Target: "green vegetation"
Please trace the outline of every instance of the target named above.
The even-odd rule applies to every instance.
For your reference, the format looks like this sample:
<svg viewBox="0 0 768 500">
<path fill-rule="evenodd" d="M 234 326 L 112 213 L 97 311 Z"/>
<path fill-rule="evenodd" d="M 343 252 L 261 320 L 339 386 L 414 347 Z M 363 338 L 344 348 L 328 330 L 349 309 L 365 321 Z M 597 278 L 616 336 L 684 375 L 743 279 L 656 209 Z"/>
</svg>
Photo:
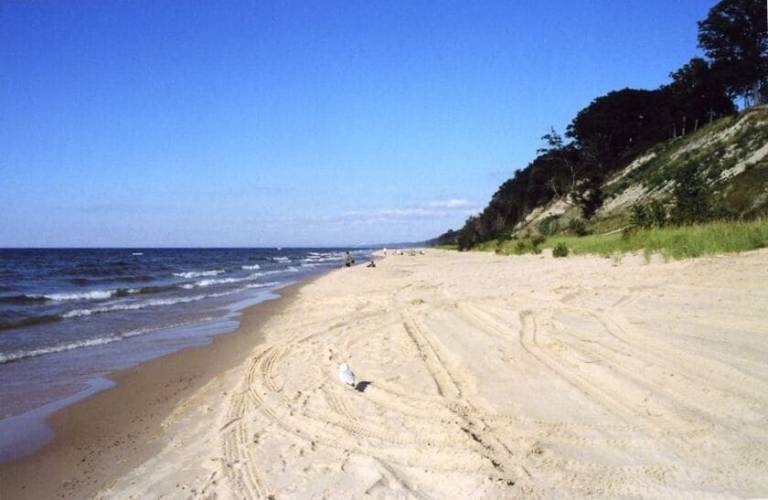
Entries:
<svg viewBox="0 0 768 500">
<path fill-rule="evenodd" d="M 435 248 L 443 250 L 451 250 L 455 251 L 459 250 L 458 245 L 456 244 L 445 244 L 443 245 L 437 245 Z"/>
<path fill-rule="evenodd" d="M 450 230 L 435 238 L 426 242 L 427 245 L 436 247 L 440 248 L 445 247 L 457 247 L 457 242 L 458 232 L 456 231 Z"/>
<path fill-rule="evenodd" d="M 569 221 L 568 228 L 570 232 L 577 236 L 585 236 L 591 233 L 587 227 L 585 220 L 579 219 L 573 219 Z"/>
<path fill-rule="evenodd" d="M 614 257 L 629 253 L 642 252 L 647 258 L 654 254 L 660 254 L 666 258 L 679 259 L 754 250 L 768 247 L 768 218 L 762 218 L 750 221 L 718 221 L 701 224 L 682 226 L 666 225 L 662 227 L 634 228 L 612 234 L 590 235 L 582 237 L 561 235 L 545 239 L 537 234 L 532 237 L 498 240 L 491 240 L 478 244 L 475 249 L 483 251 L 492 251 L 501 255 L 540 254 L 544 248 L 550 248 L 554 257 L 565 257 L 572 253 L 577 255 L 586 254 Z M 459 249 L 453 245 L 452 250 Z"/>
<path fill-rule="evenodd" d="M 753 217 L 768 213 L 768 160 L 764 160 L 747 169 L 740 174 L 734 177 L 720 195 L 718 210 L 732 214 L 741 214 L 745 217 Z"/>
<path fill-rule="evenodd" d="M 573 254 L 595 254 L 608 257 L 617 254 L 642 251 L 647 257 L 657 252 L 667 258 L 681 259 L 723 253 L 747 251 L 768 247 L 768 219 L 763 218 L 748 222 L 720 221 L 688 226 L 678 226 L 654 227 L 647 229 L 634 229 L 610 235 L 596 235 L 581 237 L 562 236 L 550 238 L 545 246 L 554 247 L 560 244 L 565 244 Z"/>
<path fill-rule="evenodd" d="M 560 229 L 560 216 L 550 216 L 541 221 L 538 226 L 538 229 L 541 234 L 547 236 L 557 233 Z"/>
<path fill-rule="evenodd" d="M 669 224 L 702 223 L 720 218 L 743 219 L 768 215 L 768 191 L 764 188 L 768 172 L 766 160 L 749 165 L 745 161 L 768 142 L 768 109 L 758 107 L 737 115 L 733 99 L 740 95 L 753 104 L 768 97 L 768 35 L 763 29 L 766 12 L 765 0 L 720 0 L 699 24 L 699 43 L 707 58 L 695 57 L 671 74 L 669 83 L 652 90 L 624 88 L 598 97 L 576 114 L 562 137 L 553 129 L 543 136 L 544 146 L 534 159 L 501 185 L 481 214 L 468 218 L 461 230 L 444 233 L 437 243 L 457 243 L 460 249 L 491 249 L 512 253 L 541 247 L 528 239 L 511 239 L 519 233 L 532 230 L 547 237 L 563 234 L 583 236 L 591 232 L 605 233 L 631 225 L 649 230 Z M 528 220 L 533 211 L 549 204 L 560 207 L 545 219 Z M 630 214 L 627 204 L 633 199 L 650 206 L 638 206 Z M 604 201 L 620 200 L 603 209 Z M 629 187 L 634 189 L 624 199 L 620 198 Z M 565 205 L 567 213 L 556 213 Z"/>
<path fill-rule="evenodd" d="M 647 204 L 636 204 L 632 207 L 631 222 L 632 227 L 643 229 L 648 229 L 652 227 L 664 227 L 667 223 L 667 210 L 663 203 L 657 200 L 654 200 Z"/>
<path fill-rule="evenodd" d="M 567 257 L 569 253 L 569 249 L 567 245 L 563 242 L 559 242 L 555 244 L 552 250 L 552 255 L 556 258 Z"/>
<path fill-rule="evenodd" d="M 733 96 L 742 95 L 747 100 L 757 100 L 760 96 L 755 94 L 766 94 L 766 74 L 768 74 L 768 34 L 765 30 L 766 10 L 766 2 L 762 0 L 722 0 L 709 11 L 707 18 L 699 22 L 699 32 L 698 37 L 699 45 L 713 62 L 720 80 L 726 82 L 729 94 Z"/>
<path fill-rule="evenodd" d="M 693 164 L 689 164 L 677 171 L 674 180 L 673 196 L 675 201 L 675 207 L 672 214 L 674 222 L 681 225 L 704 222 L 712 218 L 712 211 L 708 187 L 699 174 L 698 168 Z M 662 220 L 667 220 L 665 212 Z"/>
</svg>

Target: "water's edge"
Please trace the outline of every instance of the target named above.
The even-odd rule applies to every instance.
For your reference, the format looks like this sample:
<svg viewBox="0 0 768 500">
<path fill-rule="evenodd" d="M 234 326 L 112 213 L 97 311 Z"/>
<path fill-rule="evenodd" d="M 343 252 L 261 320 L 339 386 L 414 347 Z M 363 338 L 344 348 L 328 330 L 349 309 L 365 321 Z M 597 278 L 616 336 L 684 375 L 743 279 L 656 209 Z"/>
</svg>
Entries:
<svg viewBox="0 0 768 500">
<path fill-rule="evenodd" d="M 77 404 L 104 390 L 112 388 L 117 385 L 113 378 L 115 374 L 132 369 L 141 369 L 142 364 L 173 355 L 190 348 L 209 346 L 217 336 L 233 334 L 239 329 L 241 316 L 256 306 L 265 302 L 283 298 L 278 292 L 283 289 L 295 285 L 302 286 L 333 270 L 329 269 L 315 274 L 309 275 L 298 281 L 290 281 L 250 299 L 231 304 L 229 313 L 224 317 L 203 322 L 190 326 L 175 327 L 157 332 L 156 336 L 173 336 L 175 332 L 182 331 L 189 333 L 196 332 L 189 337 L 198 340 L 176 345 L 175 349 L 164 351 L 146 351 L 146 357 L 126 366 L 119 366 L 105 375 L 91 378 L 85 381 L 84 385 L 74 392 L 26 412 L 0 420 L 0 465 L 10 463 L 32 455 L 51 443 L 56 437 L 48 422 L 51 416 L 64 409 Z"/>
</svg>

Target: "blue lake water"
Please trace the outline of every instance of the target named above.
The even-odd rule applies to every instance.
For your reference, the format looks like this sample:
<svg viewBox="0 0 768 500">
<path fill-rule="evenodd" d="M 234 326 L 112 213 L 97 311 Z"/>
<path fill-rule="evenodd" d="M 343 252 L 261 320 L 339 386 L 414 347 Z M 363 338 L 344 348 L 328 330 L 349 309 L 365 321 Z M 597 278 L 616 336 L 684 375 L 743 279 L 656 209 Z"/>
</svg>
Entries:
<svg viewBox="0 0 768 500">
<path fill-rule="evenodd" d="M 207 344 L 212 335 L 236 329 L 236 314 L 246 307 L 278 296 L 280 287 L 343 265 L 345 249 L 272 249 L 0 249 L 0 462 L 21 451 L 26 452 L 43 439 L 40 432 L 27 438 L 19 434 L 22 427 L 40 428 L 40 420 L 62 405 L 106 386 L 103 379 L 109 373 L 189 346 Z M 368 258 L 369 251 L 358 249 L 351 252 L 359 261 Z"/>
</svg>

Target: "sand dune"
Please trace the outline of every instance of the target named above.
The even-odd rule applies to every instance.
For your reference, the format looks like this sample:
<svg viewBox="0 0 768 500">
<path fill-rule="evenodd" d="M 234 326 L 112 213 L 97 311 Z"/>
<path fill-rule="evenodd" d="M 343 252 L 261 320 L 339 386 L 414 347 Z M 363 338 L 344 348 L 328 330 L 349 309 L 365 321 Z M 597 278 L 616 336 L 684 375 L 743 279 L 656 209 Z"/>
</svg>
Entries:
<svg viewBox="0 0 768 500">
<path fill-rule="evenodd" d="M 388 256 L 374 270 L 361 267 L 336 271 L 302 288 L 294 302 L 264 325 L 266 339 L 243 365 L 223 374 L 177 408 L 164 425 L 171 440 L 162 452 L 102 493 L 103 497 L 190 496 L 232 498 L 379 497 L 383 498 L 550 497 L 577 496 L 768 496 L 768 252 L 680 262 L 646 264 L 639 258 L 627 258 L 620 264 L 600 258 L 500 257 L 489 254 L 429 251 L 425 256 Z M 338 365 L 346 360 L 364 385 L 357 391 L 343 385 L 337 377 Z"/>
</svg>

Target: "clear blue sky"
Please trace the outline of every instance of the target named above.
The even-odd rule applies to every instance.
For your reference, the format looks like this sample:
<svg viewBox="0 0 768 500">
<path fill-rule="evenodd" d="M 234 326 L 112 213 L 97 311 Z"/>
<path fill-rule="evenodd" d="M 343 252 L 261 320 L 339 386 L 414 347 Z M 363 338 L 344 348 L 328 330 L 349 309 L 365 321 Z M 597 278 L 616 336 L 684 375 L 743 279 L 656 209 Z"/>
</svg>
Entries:
<svg viewBox="0 0 768 500">
<path fill-rule="evenodd" d="M 562 130 L 576 113 L 598 95 L 623 87 L 653 88 L 667 81 L 667 75 L 696 54 L 696 21 L 703 18 L 715 0 L 632 0 L 406 1 L 270 2 L 0 0 L 0 246 L 241 246 L 338 245 L 425 239 L 462 224 L 468 214 L 482 209 L 499 184 L 532 159 L 550 125 Z"/>
</svg>

